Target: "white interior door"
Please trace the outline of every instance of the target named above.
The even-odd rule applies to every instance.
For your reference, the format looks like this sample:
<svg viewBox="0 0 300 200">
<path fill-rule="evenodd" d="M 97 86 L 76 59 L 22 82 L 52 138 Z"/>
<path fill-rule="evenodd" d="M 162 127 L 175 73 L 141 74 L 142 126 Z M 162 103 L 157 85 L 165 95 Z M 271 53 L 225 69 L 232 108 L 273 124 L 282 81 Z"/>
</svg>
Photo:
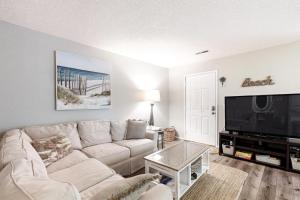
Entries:
<svg viewBox="0 0 300 200">
<path fill-rule="evenodd" d="M 216 83 L 217 85 L 217 74 L 216 70 L 211 72 L 207 72 L 194 75 L 187 76 L 185 82 L 186 82 L 185 103 L 185 133 L 186 139 L 207 144 L 217 146 L 217 105 L 216 107 L 217 98 Z"/>
</svg>

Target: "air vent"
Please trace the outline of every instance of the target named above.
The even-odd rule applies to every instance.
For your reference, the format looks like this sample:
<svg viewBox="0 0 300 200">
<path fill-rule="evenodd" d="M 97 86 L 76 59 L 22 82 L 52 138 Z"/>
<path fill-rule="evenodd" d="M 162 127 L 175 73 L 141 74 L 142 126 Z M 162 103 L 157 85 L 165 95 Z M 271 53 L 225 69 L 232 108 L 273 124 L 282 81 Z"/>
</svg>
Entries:
<svg viewBox="0 0 300 200">
<path fill-rule="evenodd" d="M 208 53 L 210 51 L 208 50 L 203 50 L 205 51 L 200 51 L 195 53 L 195 55 L 200 55 L 201 54 Z"/>
</svg>

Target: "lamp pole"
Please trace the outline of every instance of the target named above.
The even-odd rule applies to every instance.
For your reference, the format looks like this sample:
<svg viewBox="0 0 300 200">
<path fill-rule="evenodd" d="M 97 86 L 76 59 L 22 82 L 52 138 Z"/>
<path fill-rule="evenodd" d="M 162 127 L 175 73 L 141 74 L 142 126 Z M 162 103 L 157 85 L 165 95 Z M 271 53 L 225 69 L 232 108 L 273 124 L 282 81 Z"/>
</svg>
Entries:
<svg viewBox="0 0 300 200">
<path fill-rule="evenodd" d="M 151 108 L 150 117 L 149 124 L 150 126 L 154 126 L 154 120 L 153 111 L 154 103 L 151 103 Z"/>
</svg>

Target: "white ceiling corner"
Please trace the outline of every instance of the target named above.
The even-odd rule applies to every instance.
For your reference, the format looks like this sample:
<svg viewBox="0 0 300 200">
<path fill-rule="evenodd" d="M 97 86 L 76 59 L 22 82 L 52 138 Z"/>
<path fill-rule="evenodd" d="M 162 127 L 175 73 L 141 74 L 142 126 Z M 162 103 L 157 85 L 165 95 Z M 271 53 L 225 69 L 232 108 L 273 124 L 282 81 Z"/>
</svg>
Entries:
<svg viewBox="0 0 300 200">
<path fill-rule="evenodd" d="M 153 64 L 166 67 L 183 66 L 204 60 L 222 57 L 300 40 L 300 0 L 190 0 L 186 1 L 180 0 L 21 0 L 0 0 L 0 19 L 11 23 L 95 47 Z M 207 49 L 209 53 L 196 56 L 195 53 Z"/>
</svg>

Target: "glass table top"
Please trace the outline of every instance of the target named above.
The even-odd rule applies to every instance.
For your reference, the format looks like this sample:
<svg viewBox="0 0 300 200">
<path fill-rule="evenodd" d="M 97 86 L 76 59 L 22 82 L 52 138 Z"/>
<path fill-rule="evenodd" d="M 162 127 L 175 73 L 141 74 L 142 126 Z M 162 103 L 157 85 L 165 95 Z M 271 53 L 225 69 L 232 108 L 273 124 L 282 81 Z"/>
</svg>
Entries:
<svg viewBox="0 0 300 200">
<path fill-rule="evenodd" d="M 146 160 L 157 163 L 175 170 L 179 170 L 183 168 L 191 162 L 196 158 L 206 152 L 210 147 L 211 146 L 195 142 L 185 140 L 175 145 L 157 152 L 145 157 Z"/>
</svg>

